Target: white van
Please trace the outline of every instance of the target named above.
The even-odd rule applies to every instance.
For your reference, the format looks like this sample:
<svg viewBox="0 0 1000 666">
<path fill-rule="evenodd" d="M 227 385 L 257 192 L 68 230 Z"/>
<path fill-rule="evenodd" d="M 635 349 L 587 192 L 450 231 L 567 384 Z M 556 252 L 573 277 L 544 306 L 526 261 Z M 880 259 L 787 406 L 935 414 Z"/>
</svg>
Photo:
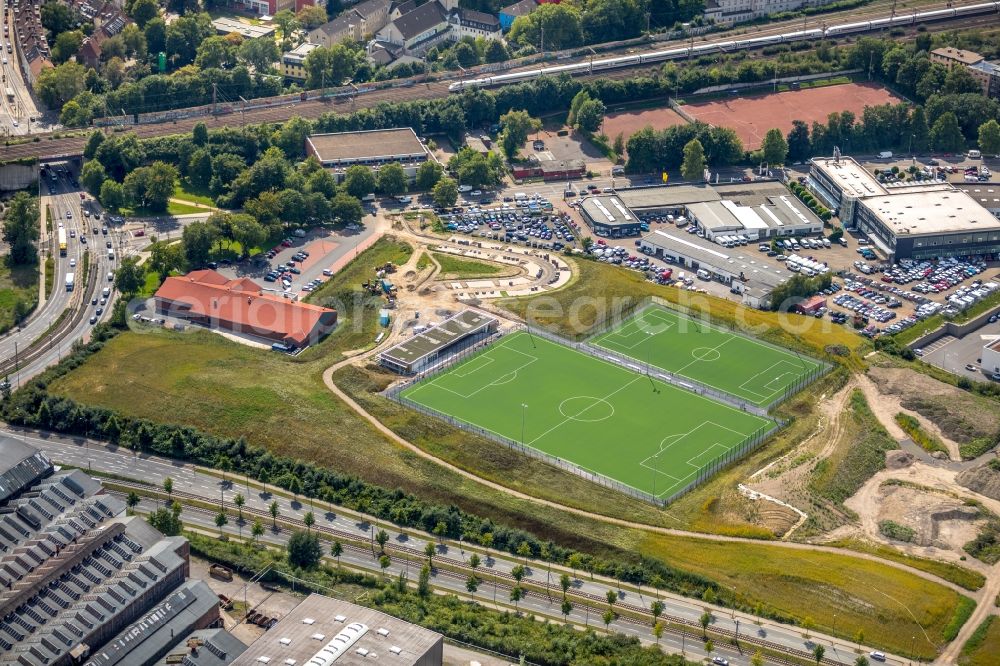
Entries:
<svg viewBox="0 0 1000 666">
<path fill-rule="evenodd" d="M 893 153 L 890 151 L 883 151 L 879 152 L 877 157 L 880 159 L 890 159 L 893 157 Z"/>
<path fill-rule="evenodd" d="M 369 193 L 361 198 L 362 203 L 363 202 L 374 202 L 376 199 L 376 195 L 373 193 Z"/>
<path fill-rule="evenodd" d="M 977 150 L 969 150 L 968 153 L 968 158 L 973 159 L 980 159 L 981 157 L 981 151 Z"/>
<path fill-rule="evenodd" d="M 707 281 L 711 280 L 711 275 L 707 270 L 703 269 L 699 269 L 696 274 L 698 278 Z"/>
<path fill-rule="evenodd" d="M 522 192 L 518 192 L 514 194 L 514 200 L 518 202 L 520 202 L 526 200 L 527 198 L 526 194 Z"/>
<path fill-rule="evenodd" d="M 677 279 L 681 282 L 686 282 L 685 272 L 681 271 L 678 275 Z"/>
<path fill-rule="evenodd" d="M 831 248 L 831 241 L 827 238 L 822 238 L 821 241 L 824 248 Z"/>
</svg>

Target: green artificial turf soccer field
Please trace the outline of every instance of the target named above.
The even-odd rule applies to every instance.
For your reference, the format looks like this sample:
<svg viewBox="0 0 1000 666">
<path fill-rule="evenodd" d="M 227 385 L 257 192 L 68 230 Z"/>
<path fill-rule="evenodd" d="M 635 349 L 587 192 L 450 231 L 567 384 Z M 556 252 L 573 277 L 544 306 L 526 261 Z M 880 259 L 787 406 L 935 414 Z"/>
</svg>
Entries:
<svg viewBox="0 0 1000 666">
<path fill-rule="evenodd" d="M 779 399 L 793 386 L 822 369 L 822 364 L 816 360 L 783 350 L 713 326 L 660 306 L 652 306 L 632 316 L 620 326 L 593 339 L 591 344 L 633 359 L 644 366 L 648 365 L 740 398 L 757 406 L 766 406 Z"/>
<path fill-rule="evenodd" d="M 504 337 L 477 354 L 436 375 L 403 389 L 402 397 L 463 422 L 533 448 L 657 497 L 668 498 L 697 478 L 699 470 L 744 443 L 751 434 L 768 430 L 773 422 L 670 385 L 567 347 L 521 331 Z"/>
</svg>

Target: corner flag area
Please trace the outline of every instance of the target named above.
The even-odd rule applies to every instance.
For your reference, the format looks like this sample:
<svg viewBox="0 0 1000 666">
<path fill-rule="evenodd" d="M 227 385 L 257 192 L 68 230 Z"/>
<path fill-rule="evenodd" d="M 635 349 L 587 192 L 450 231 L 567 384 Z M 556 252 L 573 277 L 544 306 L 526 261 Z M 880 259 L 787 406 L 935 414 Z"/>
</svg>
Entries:
<svg viewBox="0 0 1000 666">
<path fill-rule="evenodd" d="M 563 345 L 523 332 L 507 335 L 484 350 L 434 376 L 411 385 L 399 393 L 401 398 L 458 421 L 473 430 L 479 429 L 568 463 L 579 471 L 599 475 L 644 494 L 666 501 L 701 480 L 725 461 L 735 459 L 774 428 L 775 422 L 712 400 Z"/>
<path fill-rule="evenodd" d="M 590 344 L 632 359 L 643 367 L 647 365 L 731 395 L 757 406 L 766 407 L 811 381 L 823 371 L 824 367 L 820 362 L 711 325 L 660 306 L 652 306 L 632 316 L 620 326 L 591 340 Z"/>
</svg>

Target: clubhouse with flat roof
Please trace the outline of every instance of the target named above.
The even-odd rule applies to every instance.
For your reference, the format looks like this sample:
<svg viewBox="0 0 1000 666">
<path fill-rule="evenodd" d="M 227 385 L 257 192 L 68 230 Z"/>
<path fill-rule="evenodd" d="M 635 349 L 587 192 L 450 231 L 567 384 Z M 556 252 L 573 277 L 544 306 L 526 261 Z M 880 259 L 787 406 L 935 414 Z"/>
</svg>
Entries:
<svg viewBox="0 0 1000 666">
<path fill-rule="evenodd" d="M 473 310 L 464 310 L 440 323 L 425 330 L 417 331 L 415 326 L 415 335 L 403 342 L 383 352 L 380 357 L 380 363 L 395 372 L 402 374 L 416 374 L 428 369 L 445 357 L 467 348 L 497 332 L 499 323 L 497 319 Z"/>
</svg>

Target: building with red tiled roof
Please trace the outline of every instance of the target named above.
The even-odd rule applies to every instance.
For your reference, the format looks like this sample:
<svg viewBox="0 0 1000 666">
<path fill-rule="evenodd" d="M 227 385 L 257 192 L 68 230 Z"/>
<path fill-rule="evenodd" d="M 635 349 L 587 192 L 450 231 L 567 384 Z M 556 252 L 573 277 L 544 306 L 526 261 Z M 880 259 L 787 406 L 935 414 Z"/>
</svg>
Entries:
<svg viewBox="0 0 1000 666">
<path fill-rule="evenodd" d="M 168 277 L 157 291 L 154 298 L 157 312 L 163 315 L 182 319 L 211 328 L 227 330 L 297 347 L 303 347 L 316 342 L 333 330 L 338 316 L 335 310 L 292 300 L 263 290 L 260 285 L 248 278 L 229 279 L 213 270 L 198 270 L 183 276 Z"/>
</svg>

